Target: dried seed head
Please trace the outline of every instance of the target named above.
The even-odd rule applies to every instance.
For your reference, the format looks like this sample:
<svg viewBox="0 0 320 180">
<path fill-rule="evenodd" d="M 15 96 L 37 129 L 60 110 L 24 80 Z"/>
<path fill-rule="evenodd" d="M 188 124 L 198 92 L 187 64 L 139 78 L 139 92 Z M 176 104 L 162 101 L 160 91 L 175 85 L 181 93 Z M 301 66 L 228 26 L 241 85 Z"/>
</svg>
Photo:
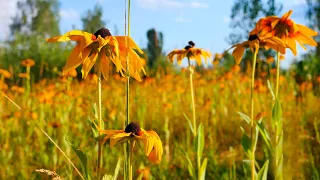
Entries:
<svg viewBox="0 0 320 180">
<path fill-rule="evenodd" d="M 126 126 L 125 131 L 127 133 L 133 133 L 135 135 L 139 135 L 139 133 L 141 130 L 139 125 L 135 123 L 132 122 Z"/>
<path fill-rule="evenodd" d="M 111 34 L 109 30 L 105 28 L 102 28 L 100 29 L 96 32 L 94 33 L 95 37 L 98 37 L 99 34 L 102 38 L 108 37 L 106 36 L 111 36 Z"/>
<path fill-rule="evenodd" d="M 254 34 L 255 35 L 250 35 L 248 39 L 250 41 L 254 41 L 252 40 L 258 39 L 259 41 L 259 37 L 258 36 Z"/>
<path fill-rule="evenodd" d="M 192 48 L 189 44 L 187 47 L 186 45 L 184 49 L 187 50 L 191 48 Z"/>
</svg>

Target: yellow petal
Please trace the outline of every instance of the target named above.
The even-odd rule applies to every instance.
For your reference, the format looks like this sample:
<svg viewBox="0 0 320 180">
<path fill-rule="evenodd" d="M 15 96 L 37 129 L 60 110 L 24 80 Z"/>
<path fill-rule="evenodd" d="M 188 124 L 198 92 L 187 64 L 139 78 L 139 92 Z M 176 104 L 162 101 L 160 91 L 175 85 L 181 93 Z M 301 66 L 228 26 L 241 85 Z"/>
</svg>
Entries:
<svg viewBox="0 0 320 180">
<path fill-rule="evenodd" d="M 64 75 L 70 71 L 70 70 L 74 69 L 80 65 L 83 61 L 84 58 L 80 58 L 79 55 L 81 52 L 81 46 L 79 42 L 72 51 L 68 58 L 68 59 L 65 66 L 63 70 L 63 75 Z"/>
<path fill-rule="evenodd" d="M 139 53 L 144 54 L 144 53 L 140 48 L 134 41 L 131 37 L 125 36 L 114 36 L 117 40 L 119 44 L 119 46 L 125 46 L 126 48 L 126 39 L 128 39 L 128 44 L 129 42 L 128 46 L 131 48 L 136 49 Z"/>
<path fill-rule="evenodd" d="M 143 139 L 145 153 L 148 157 L 151 152 L 154 146 L 155 141 L 153 137 L 149 136 L 151 137 L 144 138 L 144 141 Z"/>
<path fill-rule="evenodd" d="M 242 44 L 238 44 L 236 45 L 234 50 L 232 54 L 234 57 L 237 64 L 241 64 L 240 63 L 244 54 L 245 48 L 243 42 Z"/>
<path fill-rule="evenodd" d="M 78 41 L 78 42 L 82 40 L 84 38 L 88 38 L 88 36 L 91 40 L 92 39 L 92 35 L 93 34 L 89 33 L 83 31 L 78 30 L 74 30 L 70 31 L 61 36 L 58 36 L 46 39 L 47 42 L 63 42 L 72 40 L 73 41 Z"/>
<path fill-rule="evenodd" d="M 130 137 L 131 133 L 127 133 L 123 132 L 124 133 L 120 133 L 115 135 L 110 138 L 110 147 L 112 147 L 118 143 L 118 142 L 123 140 L 129 137 Z"/>
<path fill-rule="evenodd" d="M 294 11 L 290 10 L 282 16 L 283 21 L 284 20 L 289 18 L 293 12 Z"/>
<path fill-rule="evenodd" d="M 317 46 L 317 42 L 315 41 L 310 37 L 304 34 L 297 33 L 297 36 L 296 34 L 295 39 L 301 44 L 307 44 L 311 46 Z"/>
<path fill-rule="evenodd" d="M 295 40 L 291 38 L 287 38 L 286 40 L 286 44 L 288 48 L 290 48 L 294 55 L 296 56 L 297 55 L 296 44 Z"/>
<path fill-rule="evenodd" d="M 85 79 L 95 63 L 99 53 L 95 52 L 88 57 L 84 59 L 82 67 L 82 78 Z"/>
<path fill-rule="evenodd" d="M 319 34 L 315 31 L 303 25 L 299 24 L 297 24 L 298 28 L 299 28 L 299 32 L 302 34 L 306 35 L 307 36 L 315 36 Z"/>
<path fill-rule="evenodd" d="M 109 74 L 110 62 L 109 58 L 107 57 L 105 52 L 106 50 L 104 47 L 101 52 L 100 66 L 102 74 L 105 80 L 108 81 Z"/>
</svg>

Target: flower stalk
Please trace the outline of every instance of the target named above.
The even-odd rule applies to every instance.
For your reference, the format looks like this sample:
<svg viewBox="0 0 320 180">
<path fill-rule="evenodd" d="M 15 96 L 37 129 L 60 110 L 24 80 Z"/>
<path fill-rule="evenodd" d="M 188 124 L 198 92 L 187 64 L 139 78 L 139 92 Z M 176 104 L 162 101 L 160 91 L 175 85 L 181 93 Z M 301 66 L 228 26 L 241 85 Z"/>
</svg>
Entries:
<svg viewBox="0 0 320 180">
<path fill-rule="evenodd" d="M 102 96 L 101 79 L 101 70 L 99 66 L 98 67 L 98 74 L 97 72 L 98 78 L 98 120 L 99 128 L 104 129 L 104 127 L 102 127 Z M 101 175 L 102 157 L 102 139 L 101 135 L 102 135 L 100 131 L 99 130 L 99 135 L 98 152 L 98 156 L 97 175 L 98 179 L 101 179 Z M 98 59 L 97 64 L 101 64 L 100 63 L 101 58 L 99 56 Z"/>
<path fill-rule="evenodd" d="M 194 71 L 191 66 L 190 59 L 188 56 L 188 61 L 189 73 L 190 89 L 191 93 L 192 107 L 193 123 L 193 131 L 194 129 L 193 134 L 195 138 L 197 134 L 196 118 L 195 105 L 194 95 L 193 82 L 193 75 Z"/>
<path fill-rule="evenodd" d="M 251 129 L 251 150 L 252 154 L 251 161 L 251 179 L 254 180 L 255 178 L 255 134 L 254 136 L 255 132 L 254 113 L 254 91 L 255 73 L 256 61 L 258 52 L 258 48 L 254 48 L 254 54 L 252 64 L 252 70 L 251 87 L 251 121 L 250 125 Z"/>
<path fill-rule="evenodd" d="M 130 97 L 130 78 L 129 59 L 129 53 L 128 55 L 129 49 L 129 44 L 128 39 L 130 36 L 130 0 L 128 0 L 128 5 L 127 3 L 128 9 L 128 19 L 126 15 L 127 8 L 125 8 L 125 37 L 127 37 L 126 40 L 126 74 L 127 78 L 126 89 L 126 117 L 125 126 L 129 125 L 130 121 L 129 113 L 130 113 L 129 109 L 130 105 L 129 103 Z M 131 165 L 132 148 L 130 148 L 131 145 L 129 141 L 124 145 L 125 153 L 125 166 L 124 171 L 125 174 L 124 179 L 127 180 L 132 180 L 132 163 Z M 128 30 L 127 27 L 127 23 L 128 25 Z"/>
</svg>

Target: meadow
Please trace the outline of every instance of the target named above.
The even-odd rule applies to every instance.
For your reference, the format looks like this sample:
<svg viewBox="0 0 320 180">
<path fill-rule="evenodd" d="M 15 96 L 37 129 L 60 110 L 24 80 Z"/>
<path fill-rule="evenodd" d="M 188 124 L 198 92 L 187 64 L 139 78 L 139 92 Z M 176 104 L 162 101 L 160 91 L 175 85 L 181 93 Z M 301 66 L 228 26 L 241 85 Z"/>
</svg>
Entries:
<svg viewBox="0 0 320 180">
<path fill-rule="evenodd" d="M 320 179 L 320 120 L 319 103 L 320 81 L 318 51 L 311 50 L 303 56 L 303 60 L 292 64 L 289 69 L 280 69 L 281 62 L 286 61 L 286 52 L 290 51 L 295 55 L 299 54 L 295 45 L 299 44 L 306 49 L 305 45 L 317 47 L 318 43 L 314 39 L 318 33 L 304 25 L 295 23 L 290 17 L 294 11 L 290 10 L 280 17 L 270 16 L 259 19 L 252 30 L 247 33 L 247 40 L 233 45 L 223 53 L 213 54 L 197 46 L 193 41 L 189 41 L 184 48 L 176 49 L 164 54 L 159 44 L 158 33 L 152 28 L 147 34 L 150 41 L 147 49 L 141 49 L 130 36 L 130 0 L 125 10 L 124 36 L 111 35 L 109 29 L 101 27 L 95 33 L 79 30 L 73 30 L 58 36 L 55 30 L 53 38 L 45 34 L 26 36 L 18 33 L 0 53 L 2 59 L 0 73 L 0 179 L 81 179 L 85 180 L 100 179 L 106 180 L 125 179 L 191 179 L 195 180 L 214 179 L 249 179 L 256 180 L 278 179 Z M 49 44 L 68 41 L 77 42 L 60 45 Z M 19 45 L 19 40 L 24 41 L 28 46 Z M 163 35 L 159 32 L 160 42 Z M 97 9 L 98 17 L 102 16 Z"/>
<path fill-rule="evenodd" d="M 97 79 L 96 75 L 90 75 L 84 80 L 79 80 L 70 76 L 53 79 L 43 79 L 39 82 L 31 84 L 30 92 L 16 90 L 12 86 L 1 90 L 12 100 L 20 106 L 21 111 L 11 102 L 1 95 L 1 137 L 0 179 L 48 179 L 52 177 L 34 171 L 42 168 L 57 172 L 60 176 L 66 179 L 80 179 L 68 162 L 39 128 L 43 128 L 49 135 L 66 153 L 82 172 L 81 163 L 66 141 L 66 140 L 80 148 L 84 152 L 89 155 L 88 166 L 94 173 L 97 146 L 92 129 L 92 118 L 94 118 L 93 103 L 97 95 L 96 91 Z M 171 68 L 166 73 L 160 71 L 155 78 L 146 78 L 141 82 L 133 82 L 131 86 L 130 107 L 130 117 L 133 122 L 139 123 L 141 127 L 157 131 L 163 143 L 164 151 L 163 160 L 158 166 L 149 162 L 143 153 L 138 153 L 142 148 L 135 148 L 134 169 L 133 176 L 135 180 L 141 174 L 147 179 L 181 179 L 190 179 L 185 155 L 182 150 L 192 152 L 192 135 L 183 113 L 191 118 L 190 95 L 187 69 L 183 68 L 179 70 Z M 207 69 L 194 73 L 195 104 L 198 121 L 204 124 L 205 143 L 204 156 L 208 158 L 206 179 L 241 179 L 245 178 L 242 162 L 244 152 L 241 146 L 241 126 L 249 128 L 236 112 L 248 112 L 250 108 L 249 96 L 250 92 L 250 76 L 244 72 L 239 72 L 239 66 L 234 66 L 231 71 L 224 72 L 222 68 Z M 313 95 L 311 82 L 297 84 L 292 76 L 293 72 L 289 71 L 281 76 L 281 82 L 280 91 L 283 104 L 284 134 L 284 173 L 287 179 L 317 179 L 319 167 L 319 124 L 320 110 L 319 98 Z M 125 120 L 126 79 L 114 73 L 110 78 L 109 82 L 103 81 L 102 86 L 102 115 L 105 126 L 115 129 L 123 129 Z M 255 98 L 256 119 L 262 117 L 267 126 L 270 130 L 272 98 L 266 83 L 267 73 L 261 73 L 255 85 L 256 100 Z M 123 149 L 120 145 L 112 148 L 106 143 L 103 150 L 103 174 L 113 174 L 118 161 L 123 162 Z M 256 158 L 261 161 L 265 158 L 266 149 L 264 143 L 259 143 Z M 23 81 L 25 86 L 27 82 L 24 77 L 18 80 Z M 298 90 L 302 92 L 301 96 L 295 96 Z"/>
</svg>

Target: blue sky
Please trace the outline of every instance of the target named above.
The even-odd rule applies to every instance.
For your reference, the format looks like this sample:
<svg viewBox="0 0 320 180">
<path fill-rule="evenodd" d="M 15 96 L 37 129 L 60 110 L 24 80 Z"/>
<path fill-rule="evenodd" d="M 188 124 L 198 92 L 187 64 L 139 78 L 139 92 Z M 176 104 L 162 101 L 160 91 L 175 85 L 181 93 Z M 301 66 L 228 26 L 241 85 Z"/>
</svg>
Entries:
<svg viewBox="0 0 320 180">
<path fill-rule="evenodd" d="M 146 47 L 147 43 L 146 32 L 149 28 L 154 28 L 164 34 L 164 51 L 167 52 L 175 48 L 183 48 L 189 40 L 195 41 L 197 47 L 203 48 L 213 53 L 221 53 L 230 46 L 226 41 L 226 39 L 232 30 L 230 27 L 230 18 L 231 8 L 234 2 L 233 0 L 131 0 L 131 35 L 140 47 Z M 117 30 L 119 35 L 123 35 L 124 29 L 124 14 L 125 0 L 94 0 L 90 1 L 80 0 L 64 0 L 60 2 L 60 17 L 61 15 L 60 25 L 62 34 L 74 28 L 78 29 L 82 29 L 81 18 L 88 9 L 93 9 L 97 2 L 103 7 L 103 20 L 107 22 L 107 27 L 114 35 Z M 290 9 L 294 10 L 292 18 L 298 23 L 306 24 L 305 15 L 305 9 L 306 7 L 305 0 L 277 0 L 284 5 L 282 14 Z M 7 16 L 14 15 L 16 11 L 14 1 L 0 0 L 0 4 L 8 8 L 3 9 L 13 9 L 8 13 L 0 12 L 0 18 L 3 19 Z M 287 59 L 282 65 L 287 68 L 293 57 L 291 53 L 287 53 Z M 0 23 L 0 32 L 5 31 L 2 34 L 6 34 L 6 27 L 3 27 L 7 21 Z M 0 39 L 4 39 L 3 35 Z"/>
</svg>

